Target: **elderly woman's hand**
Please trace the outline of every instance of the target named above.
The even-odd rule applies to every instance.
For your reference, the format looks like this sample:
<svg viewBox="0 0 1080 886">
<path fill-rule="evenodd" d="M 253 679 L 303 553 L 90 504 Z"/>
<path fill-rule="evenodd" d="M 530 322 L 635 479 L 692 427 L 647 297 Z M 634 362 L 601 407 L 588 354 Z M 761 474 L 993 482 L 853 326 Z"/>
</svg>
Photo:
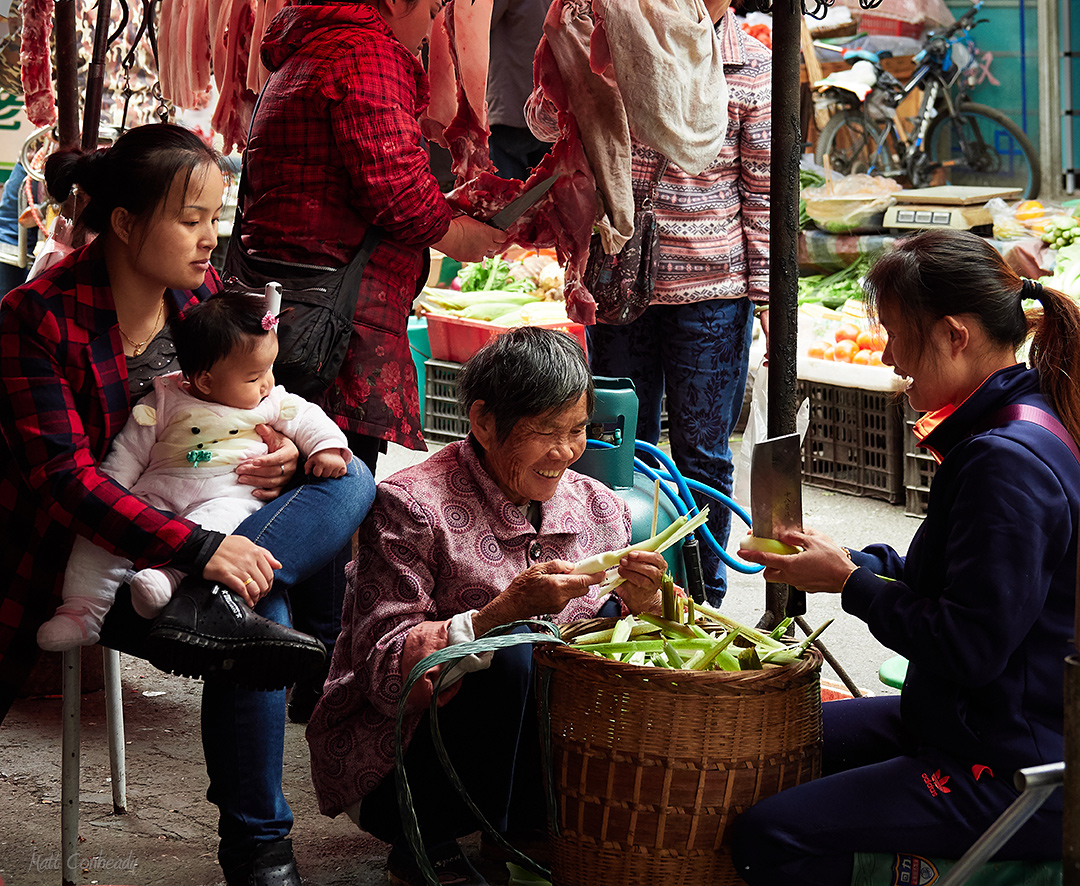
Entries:
<svg viewBox="0 0 1080 886">
<path fill-rule="evenodd" d="M 236 468 L 237 480 L 239 484 L 253 486 L 252 496 L 262 501 L 269 501 L 279 496 L 288 485 L 298 468 L 299 452 L 294 442 L 266 424 L 256 425 L 256 430 L 267 445 L 268 451 L 265 455 L 242 462 Z"/>
<path fill-rule="evenodd" d="M 632 551 L 620 561 L 618 572 L 625 582 L 616 589 L 615 593 L 632 613 L 651 612 L 656 613 L 660 612 L 661 606 L 659 591 L 663 576 L 668 567 L 662 554 L 651 551 Z"/>
<path fill-rule="evenodd" d="M 561 612 L 572 599 L 585 595 L 591 586 L 603 580 L 604 572 L 587 575 L 571 575 L 575 564 L 562 560 L 556 560 L 533 565 L 517 575 L 503 592 L 473 616 L 474 631 L 477 637 L 497 626 L 517 620 Z"/>
<path fill-rule="evenodd" d="M 739 550 L 738 555 L 743 559 L 766 566 L 763 577 L 766 581 L 784 583 L 807 592 L 840 592 L 851 573 L 857 568 L 844 549 L 823 533 L 808 529 L 800 531 L 794 530 L 781 534 L 779 541 L 801 548 L 800 552 L 793 554 L 779 554 L 748 550 Z"/>
</svg>

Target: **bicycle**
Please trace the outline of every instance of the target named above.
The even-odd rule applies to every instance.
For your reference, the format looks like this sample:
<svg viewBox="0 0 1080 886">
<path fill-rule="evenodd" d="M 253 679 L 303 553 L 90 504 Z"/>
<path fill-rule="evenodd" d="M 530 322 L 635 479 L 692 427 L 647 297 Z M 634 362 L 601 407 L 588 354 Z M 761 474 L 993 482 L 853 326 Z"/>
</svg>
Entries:
<svg viewBox="0 0 1080 886">
<path fill-rule="evenodd" d="M 841 174 L 864 173 L 905 180 L 908 187 L 921 188 L 936 185 L 987 186 L 1022 189 L 1023 199 L 1035 199 L 1041 187 L 1041 168 L 1035 148 L 1021 129 L 1003 113 L 988 106 L 968 101 L 969 74 L 975 63 L 975 47 L 969 31 L 986 19 L 975 19 L 984 1 L 976 0 L 971 9 L 949 27 L 930 33 L 913 60 L 918 66 L 905 84 L 881 67 L 881 58 L 887 56 L 861 51 L 845 54 L 845 58 L 866 61 L 873 67 L 872 86 L 867 76 L 860 91 L 858 79 L 846 84 L 834 75 L 830 82 L 818 81 L 828 99 L 842 106 L 825 124 L 815 144 L 815 162 L 824 165 L 826 156 L 833 170 Z M 908 136 L 898 118 L 896 108 L 917 88 L 925 90 Z"/>
</svg>

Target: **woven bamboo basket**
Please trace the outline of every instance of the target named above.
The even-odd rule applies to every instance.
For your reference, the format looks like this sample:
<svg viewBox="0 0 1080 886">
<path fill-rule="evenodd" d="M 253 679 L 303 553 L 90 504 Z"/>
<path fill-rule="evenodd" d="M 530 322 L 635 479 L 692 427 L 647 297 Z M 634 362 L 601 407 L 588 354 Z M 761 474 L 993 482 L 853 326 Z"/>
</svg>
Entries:
<svg viewBox="0 0 1080 886">
<path fill-rule="evenodd" d="M 733 868 L 727 846 L 731 825 L 741 812 L 762 798 L 820 776 L 821 735 L 820 654 L 815 648 L 797 664 L 743 672 L 669 670 L 618 662 L 564 646 L 544 645 L 533 650 L 543 683 L 547 681 L 552 750 L 549 779 L 553 778 L 558 832 L 551 837 L 553 886 L 733 886 L 743 883 Z M 597 629 L 595 619 L 577 630 Z M 564 639 L 577 631 L 563 629 Z"/>
</svg>

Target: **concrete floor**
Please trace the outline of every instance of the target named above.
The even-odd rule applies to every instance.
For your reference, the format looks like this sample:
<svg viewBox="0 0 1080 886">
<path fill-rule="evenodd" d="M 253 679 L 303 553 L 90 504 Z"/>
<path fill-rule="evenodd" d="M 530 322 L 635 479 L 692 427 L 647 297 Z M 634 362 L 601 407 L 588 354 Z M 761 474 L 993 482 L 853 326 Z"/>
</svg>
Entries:
<svg viewBox="0 0 1080 886">
<path fill-rule="evenodd" d="M 216 811 L 205 799 L 207 783 L 199 736 L 200 683 L 160 673 L 143 661 L 124 656 L 121 661 L 126 731 L 128 813 L 113 814 L 102 692 L 87 693 L 82 702 L 82 763 L 79 883 L 97 884 L 214 886 L 223 882 L 216 860 Z M 59 849 L 61 736 L 59 697 L 20 700 L 0 728 L 0 886 L 57 886 L 61 881 Z M 307 747 L 302 726 L 287 724 L 284 787 L 296 819 L 292 837 L 300 870 L 308 886 L 372 886 L 384 883 L 385 845 L 365 835 L 343 816 L 332 820 L 319 815 L 309 776 Z M 903 515 L 902 506 L 808 488 L 804 492 L 805 522 L 854 547 L 881 540 L 904 550 L 920 521 Z M 877 668 L 891 654 L 871 637 L 863 624 L 840 610 L 837 599 L 811 595 L 807 620 L 814 626 L 833 616 L 837 620 L 821 638 L 859 685 L 878 693 L 892 692 L 877 681 Z M 764 609 L 763 585 L 757 577 L 734 577 L 724 608 L 733 617 L 752 624 Z M 419 458 L 394 446 L 380 464 L 380 477 Z M 475 839 L 465 847 L 475 850 Z"/>
</svg>

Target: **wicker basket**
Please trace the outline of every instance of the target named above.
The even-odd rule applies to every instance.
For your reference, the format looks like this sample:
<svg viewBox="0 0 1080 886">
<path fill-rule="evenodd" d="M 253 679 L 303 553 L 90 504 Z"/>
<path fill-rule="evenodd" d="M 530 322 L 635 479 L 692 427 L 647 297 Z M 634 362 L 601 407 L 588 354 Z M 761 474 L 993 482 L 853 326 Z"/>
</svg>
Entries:
<svg viewBox="0 0 1080 886">
<path fill-rule="evenodd" d="M 748 672 L 678 671 L 621 663 L 563 646 L 545 645 L 533 650 L 542 679 L 549 682 L 553 777 L 559 832 L 551 837 L 553 886 L 735 886 L 742 883 L 732 865 L 726 845 L 729 827 L 739 813 L 760 799 L 819 776 L 821 735 L 820 654 L 815 649 L 797 664 Z"/>
</svg>

